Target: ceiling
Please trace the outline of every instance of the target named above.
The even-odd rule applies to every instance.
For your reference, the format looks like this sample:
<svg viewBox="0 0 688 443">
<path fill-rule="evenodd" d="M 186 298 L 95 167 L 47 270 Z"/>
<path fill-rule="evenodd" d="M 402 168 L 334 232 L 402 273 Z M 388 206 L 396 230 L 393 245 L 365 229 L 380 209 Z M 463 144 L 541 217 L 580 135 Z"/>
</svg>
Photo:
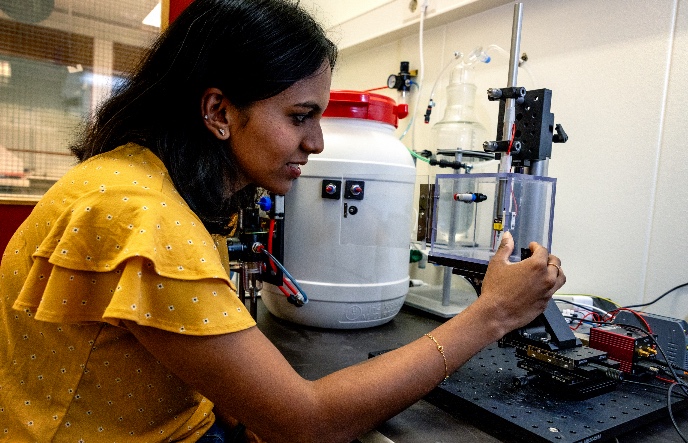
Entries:
<svg viewBox="0 0 688 443">
<path fill-rule="evenodd" d="M 125 40 L 131 44 L 140 44 L 149 40 L 151 33 L 157 34 L 159 29 L 142 23 L 143 20 L 161 0 L 0 0 L 0 17 L 7 16 L 20 22 L 38 24 L 42 26 L 80 33 L 103 39 L 113 38 L 116 34 L 118 39 Z M 346 21 L 396 0 L 350 0 L 343 2 L 339 0 L 300 0 L 301 4 L 308 10 L 327 28 L 333 28 Z M 127 32 L 132 34 L 127 36 Z"/>
<path fill-rule="evenodd" d="M 316 18 L 322 22 L 325 26 L 330 27 L 338 25 L 346 21 L 389 3 L 395 0 L 348 0 L 344 1 L 338 0 L 301 0 L 300 4 L 313 13 Z"/>
<path fill-rule="evenodd" d="M 112 0 L 54 0 L 54 7 L 56 12 L 94 21 L 99 22 L 126 27 L 141 28 L 142 21 L 155 6 L 159 0 L 118 0 L 113 2 Z"/>
<path fill-rule="evenodd" d="M 38 23 L 46 19 L 52 14 L 66 15 L 81 19 L 130 28 L 140 28 L 142 21 L 160 0 L 25 0 L 21 1 L 13 0 L 0 0 L 0 9 L 7 15 L 16 20 L 27 23 Z M 315 15 L 325 25 L 329 27 L 334 26 L 395 0 L 350 0 L 343 2 L 339 0 L 301 0 L 301 4 Z"/>
<path fill-rule="evenodd" d="M 141 29 L 142 21 L 160 0 L 27 0 L 22 1 L 12 0 L 0 0 L 0 10 L 9 17 L 20 22 L 35 24 L 53 20 L 58 16 L 67 17 L 73 17 L 74 19 L 128 28 Z"/>
</svg>

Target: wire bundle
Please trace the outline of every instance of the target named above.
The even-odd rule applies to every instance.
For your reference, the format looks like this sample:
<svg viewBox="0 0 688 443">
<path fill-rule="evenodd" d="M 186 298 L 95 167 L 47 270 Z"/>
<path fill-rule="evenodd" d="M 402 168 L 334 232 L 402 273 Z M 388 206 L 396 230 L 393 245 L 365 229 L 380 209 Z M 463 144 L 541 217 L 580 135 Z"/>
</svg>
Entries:
<svg viewBox="0 0 688 443">
<path fill-rule="evenodd" d="M 611 300 L 602 297 L 592 296 L 593 298 L 610 303 L 617 307 L 609 311 L 605 311 L 597 307 L 578 304 L 567 300 L 557 300 L 564 303 L 578 307 L 588 312 L 582 318 L 569 316 L 572 322 L 577 321 L 577 326 L 571 326 L 571 330 L 576 330 L 584 323 L 588 323 L 593 327 L 603 325 L 613 325 L 637 331 L 648 336 L 656 349 L 663 357 L 652 361 L 657 365 L 650 368 L 663 374 L 655 375 L 656 379 L 669 384 L 667 390 L 667 409 L 673 426 L 683 442 L 688 443 L 688 439 L 681 431 L 675 419 L 672 408 L 673 403 L 672 398 L 676 395 L 674 391 L 678 386 L 682 391 L 677 395 L 688 400 L 688 385 L 676 371 L 681 371 L 684 377 L 688 373 L 688 369 L 671 362 L 667 355 L 657 341 L 650 326 L 641 313 L 630 308 L 650 306 L 675 290 L 687 286 L 688 282 L 675 287 L 664 293 L 650 302 L 622 307 Z M 637 317 L 643 327 L 639 327 L 632 325 L 616 323 L 612 323 L 617 314 L 622 311 L 628 311 Z M 663 389 L 661 386 L 624 379 L 623 383 L 638 385 L 658 389 Z"/>
<path fill-rule="evenodd" d="M 287 298 L 288 302 L 297 306 L 302 306 L 309 301 L 305 293 L 298 283 L 280 262 L 276 259 L 272 253 L 272 242 L 274 234 L 275 224 L 275 220 L 271 219 L 270 221 L 268 237 L 268 247 L 267 249 L 261 244 L 254 245 L 255 253 L 263 253 L 268 256 L 273 272 L 277 273 L 277 268 L 283 272 L 283 285 L 276 286 Z"/>
</svg>

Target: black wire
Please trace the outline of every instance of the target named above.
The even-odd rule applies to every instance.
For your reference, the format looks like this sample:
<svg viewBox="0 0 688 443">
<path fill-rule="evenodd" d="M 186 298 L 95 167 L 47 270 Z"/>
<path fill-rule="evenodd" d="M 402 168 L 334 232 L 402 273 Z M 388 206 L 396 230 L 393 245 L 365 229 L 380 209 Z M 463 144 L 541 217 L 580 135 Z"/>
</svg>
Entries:
<svg viewBox="0 0 688 443">
<path fill-rule="evenodd" d="M 625 328 L 630 329 L 636 330 L 641 332 L 648 336 L 652 341 L 661 354 L 667 365 L 675 382 L 681 386 L 684 392 L 688 395 L 688 390 L 687 386 L 677 374 L 675 371 L 671 362 L 661 346 L 659 344 L 654 336 L 642 328 L 633 325 L 623 324 L 616 324 L 617 326 L 621 326 Z"/>
<path fill-rule="evenodd" d="M 685 373 L 688 373 L 688 369 L 685 368 L 677 364 L 673 363 L 669 364 L 675 369 L 676 369 Z M 662 365 L 665 366 L 667 365 L 666 362 L 658 361 L 657 362 L 657 363 Z"/>
<path fill-rule="evenodd" d="M 666 386 L 649 383 L 641 382 L 625 379 L 621 381 L 623 384 L 628 384 L 640 386 L 648 388 L 652 388 L 664 392 L 667 388 Z M 678 395 L 679 397 L 684 399 L 688 399 L 688 396 L 681 392 L 676 393 L 678 394 L 671 394 L 675 396 Z M 676 383 L 672 383 L 672 385 L 674 384 Z"/>
<path fill-rule="evenodd" d="M 683 287 L 688 286 L 688 282 L 681 284 L 667 291 L 655 299 L 651 301 L 646 303 L 626 306 L 623 308 L 633 308 L 649 306 L 649 305 L 653 304 L 661 299 L 667 295 L 678 289 Z"/>
<path fill-rule="evenodd" d="M 661 354 L 675 381 L 672 381 L 667 390 L 667 410 L 673 426 L 684 443 L 688 443 L 688 441 L 680 429 L 673 415 L 672 402 L 672 392 L 675 386 L 679 385 L 683 391 L 680 395 L 681 398 L 688 399 L 688 385 L 681 380 L 674 370 L 674 366 L 679 366 L 673 364 L 655 338 L 652 334 L 640 327 L 632 325 L 608 322 L 609 321 L 600 321 L 592 319 L 587 322 L 600 325 L 612 325 L 639 331 L 649 337 Z M 623 380 L 622 383 L 633 384 L 650 387 L 657 389 L 665 389 L 660 386 L 627 380 Z M 581 307 L 588 309 L 585 306 L 575 305 Z M 682 371 L 684 369 L 679 367 Z"/>
<path fill-rule="evenodd" d="M 671 363 L 670 366 L 671 366 L 675 369 L 677 369 L 685 373 L 688 373 L 688 369 L 685 368 L 677 364 Z"/>
<path fill-rule="evenodd" d="M 684 442 L 688 443 L 688 441 L 678 426 L 673 414 L 672 409 L 671 397 L 673 388 L 678 384 L 679 384 L 685 389 L 685 385 L 679 382 L 679 383 L 672 383 L 669 387 L 667 391 L 667 406 L 670 418 L 673 425 L 676 431 Z"/>
<path fill-rule="evenodd" d="M 681 431 L 673 415 L 673 411 L 671 398 L 673 389 L 678 383 L 672 383 L 666 388 L 662 386 L 656 385 L 649 383 L 638 382 L 624 379 L 621 383 L 627 384 L 631 384 L 660 390 L 664 391 L 666 389 L 667 393 L 667 408 L 670 419 L 674 428 L 684 442 L 688 443 L 685 437 Z M 685 400 L 688 399 L 688 396 L 681 392 L 679 392 L 679 397 Z"/>
<path fill-rule="evenodd" d="M 683 391 L 682 396 L 685 399 L 688 394 L 688 387 L 675 372 L 673 365 L 666 354 L 653 335 L 642 328 L 633 325 L 614 323 L 602 321 L 596 321 L 592 320 L 591 323 L 620 326 L 629 329 L 639 331 L 648 336 L 662 355 L 675 381 L 670 384 L 667 390 L 667 409 L 673 426 L 680 437 L 685 443 L 688 443 L 688 441 L 681 431 L 673 415 L 672 404 L 671 398 L 673 389 L 677 385 L 681 387 Z M 632 383 L 641 384 L 638 382 L 624 381 L 628 383 Z M 653 386 L 643 382 L 642 385 Z M 681 286 L 687 286 L 687 283 Z M 668 292 L 672 292 L 675 288 Z"/>
<path fill-rule="evenodd" d="M 653 335 L 641 328 L 635 326 L 623 324 L 617 324 L 620 326 L 640 331 L 648 336 L 652 340 L 656 347 L 660 352 L 666 363 L 675 381 L 670 384 L 667 390 L 667 410 L 673 426 L 680 437 L 685 443 L 688 443 L 688 441 L 681 431 L 674 417 L 672 405 L 672 392 L 676 384 L 680 386 L 685 394 L 684 399 L 688 396 L 688 392 L 687 385 L 678 376 L 674 370 L 672 364 L 663 350 Z"/>
<path fill-rule="evenodd" d="M 679 378 L 674 369 L 671 362 L 668 358 L 664 351 L 658 343 L 653 335 L 641 328 L 629 325 L 622 325 L 625 327 L 641 331 L 649 337 L 654 343 L 666 362 L 671 373 L 674 378 L 675 382 L 670 384 L 667 390 L 667 410 L 673 426 L 680 437 L 685 443 L 688 443 L 688 441 L 681 431 L 674 417 L 673 413 L 671 396 L 673 388 L 677 385 L 681 387 L 684 393 L 688 396 L 688 386 Z"/>
</svg>

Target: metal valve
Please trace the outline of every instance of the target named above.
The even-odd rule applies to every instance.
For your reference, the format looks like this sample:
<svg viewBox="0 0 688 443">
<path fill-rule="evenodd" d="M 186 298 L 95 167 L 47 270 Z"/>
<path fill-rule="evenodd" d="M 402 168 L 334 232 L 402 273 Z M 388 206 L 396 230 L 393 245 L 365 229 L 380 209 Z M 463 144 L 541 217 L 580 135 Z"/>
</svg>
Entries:
<svg viewBox="0 0 688 443">
<path fill-rule="evenodd" d="M 330 183 L 326 185 L 324 189 L 324 192 L 330 195 L 334 195 L 337 191 L 337 187 L 335 184 L 331 183 Z"/>
</svg>

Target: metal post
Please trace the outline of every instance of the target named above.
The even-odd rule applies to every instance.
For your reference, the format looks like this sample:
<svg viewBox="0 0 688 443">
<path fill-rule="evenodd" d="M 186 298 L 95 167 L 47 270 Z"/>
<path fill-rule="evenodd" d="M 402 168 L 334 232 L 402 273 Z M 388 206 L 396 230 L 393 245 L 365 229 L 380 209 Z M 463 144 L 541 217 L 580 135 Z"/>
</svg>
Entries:
<svg viewBox="0 0 688 443">
<path fill-rule="evenodd" d="M 508 82 L 507 86 L 510 88 L 517 86 L 518 70 L 521 36 L 523 9 L 523 3 L 516 3 L 514 6 L 514 12 L 512 28 L 512 34 L 509 65 Z M 511 129 L 515 121 L 515 99 L 509 98 L 505 100 L 505 108 L 502 135 L 502 140 L 508 140 L 511 136 Z M 511 155 L 502 154 L 500 162 L 500 172 L 510 173 L 511 165 Z"/>
<path fill-rule="evenodd" d="M 520 48 L 523 7 L 523 3 L 515 3 L 514 10 L 510 55 L 508 84 L 508 88 L 517 87 L 518 68 Z M 497 198 L 495 201 L 494 220 L 503 226 L 500 228 L 492 228 L 496 231 L 492 248 L 496 248 L 501 234 L 505 230 L 509 230 L 511 225 L 510 216 L 506 213 L 507 209 L 502 205 L 511 193 L 507 188 L 507 180 L 500 180 L 498 186 L 497 193 Z M 505 108 L 502 135 L 502 140 L 507 140 L 511 139 L 512 127 L 515 121 L 515 98 L 509 98 L 505 100 Z M 512 165 L 512 158 L 510 154 L 506 153 L 502 153 L 500 160 L 500 164 L 499 171 L 503 173 L 509 173 Z"/>
</svg>

